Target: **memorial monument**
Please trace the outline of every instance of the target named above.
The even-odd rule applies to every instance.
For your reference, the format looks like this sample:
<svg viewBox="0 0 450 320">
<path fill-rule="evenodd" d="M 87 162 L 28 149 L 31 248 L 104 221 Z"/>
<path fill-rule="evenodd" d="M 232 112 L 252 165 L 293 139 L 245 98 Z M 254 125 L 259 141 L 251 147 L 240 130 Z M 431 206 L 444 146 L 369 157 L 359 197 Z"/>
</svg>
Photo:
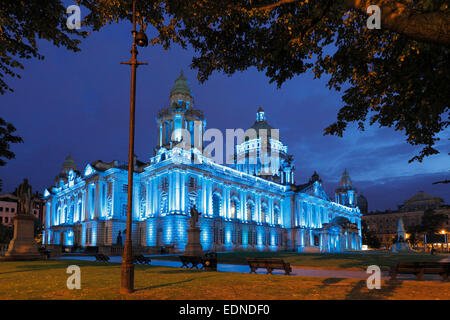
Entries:
<svg viewBox="0 0 450 320">
<path fill-rule="evenodd" d="M 394 252 L 408 252 L 412 251 L 409 246 L 409 244 L 406 239 L 406 233 L 403 222 L 402 218 L 400 218 L 398 224 L 397 232 L 397 236 L 396 240 L 392 245 L 391 251 Z"/>
<path fill-rule="evenodd" d="M 9 244 L 8 250 L 5 255 L 5 259 L 12 260 L 32 260 L 41 258 L 39 247 L 34 238 L 34 231 L 35 217 L 31 214 L 32 202 L 32 187 L 28 184 L 28 180 L 24 178 L 24 182 L 20 184 L 17 190 L 18 206 L 16 214 L 14 217 L 14 235 Z"/>
<path fill-rule="evenodd" d="M 200 242 L 200 235 L 201 229 L 197 226 L 199 215 L 199 213 L 195 205 L 190 209 L 190 226 L 187 231 L 188 233 L 188 240 L 185 251 L 185 256 L 203 256 L 203 250 L 202 246 Z"/>
</svg>

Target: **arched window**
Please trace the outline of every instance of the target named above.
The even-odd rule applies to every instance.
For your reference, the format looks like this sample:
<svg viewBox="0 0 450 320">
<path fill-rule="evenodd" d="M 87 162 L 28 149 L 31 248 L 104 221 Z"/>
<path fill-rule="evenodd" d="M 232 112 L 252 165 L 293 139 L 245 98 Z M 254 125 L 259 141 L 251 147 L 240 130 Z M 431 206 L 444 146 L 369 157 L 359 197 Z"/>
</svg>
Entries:
<svg viewBox="0 0 450 320">
<path fill-rule="evenodd" d="M 75 206 L 72 202 L 70 209 L 69 217 L 68 219 L 70 223 L 73 223 L 74 221 L 74 214 L 75 210 Z"/>
<path fill-rule="evenodd" d="M 222 210 L 222 201 L 221 197 L 218 193 L 214 193 L 212 198 L 213 212 L 213 216 L 221 216 Z"/>
<path fill-rule="evenodd" d="M 253 201 L 251 201 L 251 200 L 247 202 L 247 220 L 250 221 L 256 221 L 256 212 L 255 207 Z"/>
<path fill-rule="evenodd" d="M 233 219 L 237 218 L 239 214 L 238 215 L 239 209 L 239 201 L 236 197 L 232 197 L 231 202 L 230 213 L 230 217 Z"/>
<path fill-rule="evenodd" d="M 82 203 L 80 199 L 78 202 L 78 203 L 77 221 L 80 221 L 82 218 Z"/>
<path fill-rule="evenodd" d="M 61 209 L 58 204 L 56 219 L 56 225 L 57 225 L 61 223 Z"/>
<path fill-rule="evenodd" d="M 66 205 L 64 208 L 63 218 L 62 216 L 62 221 L 60 222 L 64 223 L 62 224 L 67 223 L 68 214 L 68 210 Z"/>
<path fill-rule="evenodd" d="M 280 224 L 279 219 L 279 209 L 280 208 L 276 207 L 274 209 L 274 224 Z"/>
<path fill-rule="evenodd" d="M 196 188 L 197 182 L 196 183 L 196 178 L 191 176 L 192 177 L 189 177 L 188 183 L 188 187 L 191 188 Z"/>
<path fill-rule="evenodd" d="M 168 189 L 169 183 L 167 178 L 165 177 L 164 176 L 161 180 L 161 184 L 160 188 L 165 191 L 169 190 Z"/>
<path fill-rule="evenodd" d="M 160 203 L 160 212 L 161 214 L 165 214 L 168 213 L 168 206 L 167 193 L 163 191 L 161 194 Z"/>
<path fill-rule="evenodd" d="M 190 213 L 190 211 L 193 206 L 196 205 L 198 196 L 196 192 L 190 192 L 188 195 L 188 206 L 187 211 L 189 215 Z M 197 210 L 199 209 L 197 206 Z"/>
<path fill-rule="evenodd" d="M 261 208 L 261 222 L 264 223 L 270 223 L 270 215 L 268 211 L 268 208 L 266 203 L 262 203 Z"/>
</svg>

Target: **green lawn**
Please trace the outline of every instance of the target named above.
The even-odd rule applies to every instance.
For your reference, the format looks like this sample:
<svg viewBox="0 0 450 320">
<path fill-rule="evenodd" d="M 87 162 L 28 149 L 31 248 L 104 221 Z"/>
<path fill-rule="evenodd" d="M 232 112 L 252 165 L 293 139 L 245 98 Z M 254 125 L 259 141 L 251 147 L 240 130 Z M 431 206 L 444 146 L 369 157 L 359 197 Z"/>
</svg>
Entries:
<svg viewBox="0 0 450 320">
<path fill-rule="evenodd" d="M 370 265 L 379 265 L 383 270 L 387 270 L 391 267 L 402 261 L 439 261 L 447 255 L 437 255 L 433 256 L 429 254 L 416 253 L 393 254 L 381 252 L 333 253 L 304 253 L 282 252 L 230 252 L 228 253 L 218 253 L 218 263 L 235 264 L 246 264 L 246 257 L 266 257 L 281 258 L 288 262 L 293 266 L 304 267 L 324 268 L 329 269 L 366 269 Z M 168 260 L 179 260 L 178 256 L 159 256 L 151 259 Z"/>
<path fill-rule="evenodd" d="M 0 299 L 175 299 L 289 299 L 450 299 L 450 284 L 438 281 L 382 281 L 382 290 L 368 290 L 364 280 L 325 278 L 315 278 L 279 275 L 227 273 L 211 272 L 173 268 L 146 266 L 136 266 L 135 277 L 135 293 L 128 295 L 119 294 L 120 265 L 71 260 L 50 260 L 48 261 L 22 262 L 0 262 Z M 67 276 L 66 269 L 71 263 L 81 267 L 81 290 L 68 290 L 66 286 Z"/>
</svg>

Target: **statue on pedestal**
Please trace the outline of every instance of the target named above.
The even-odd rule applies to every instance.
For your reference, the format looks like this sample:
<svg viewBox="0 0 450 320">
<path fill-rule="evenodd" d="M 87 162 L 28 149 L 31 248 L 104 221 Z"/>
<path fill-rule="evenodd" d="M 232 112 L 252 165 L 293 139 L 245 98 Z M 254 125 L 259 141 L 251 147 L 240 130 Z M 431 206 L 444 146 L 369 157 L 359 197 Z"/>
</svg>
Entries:
<svg viewBox="0 0 450 320">
<path fill-rule="evenodd" d="M 185 253 L 186 256 L 203 256 L 203 249 L 200 242 L 200 236 L 201 230 L 197 225 L 199 218 L 200 214 L 197 209 L 195 205 L 190 208 L 190 226 L 187 231 L 188 233 L 188 242 L 186 246 Z"/>
<path fill-rule="evenodd" d="M 190 227 L 192 228 L 196 228 L 197 226 L 198 219 L 199 215 L 199 213 L 195 205 L 191 208 L 190 213 L 191 216 L 190 221 Z"/>
<path fill-rule="evenodd" d="M 20 214 L 27 214 L 25 215 L 31 214 L 32 194 L 32 189 L 31 185 L 28 184 L 28 180 L 24 178 L 24 183 L 20 184 L 17 190 L 18 206 L 17 213 Z"/>
<path fill-rule="evenodd" d="M 123 242 L 122 238 L 121 231 L 119 231 L 116 241 L 116 245 L 121 246 L 123 246 Z"/>
<path fill-rule="evenodd" d="M 9 245 L 8 250 L 5 255 L 5 258 L 11 260 L 31 260 L 38 259 L 41 257 L 38 246 L 34 238 L 34 231 L 35 217 L 31 214 L 32 206 L 32 187 L 28 184 L 28 180 L 25 178 L 23 183 L 19 185 L 17 189 L 18 207 L 17 213 L 14 217 L 14 235 Z"/>
</svg>

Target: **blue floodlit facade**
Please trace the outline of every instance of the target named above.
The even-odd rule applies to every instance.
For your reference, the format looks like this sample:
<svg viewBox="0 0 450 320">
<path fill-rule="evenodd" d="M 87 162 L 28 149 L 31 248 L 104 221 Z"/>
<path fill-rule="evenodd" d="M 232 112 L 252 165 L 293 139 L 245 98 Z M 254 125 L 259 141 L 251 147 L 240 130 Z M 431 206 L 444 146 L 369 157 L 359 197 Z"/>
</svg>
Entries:
<svg viewBox="0 0 450 320">
<path fill-rule="evenodd" d="M 234 158 L 231 164 L 219 164 L 203 152 L 203 141 L 206 128 L 206 121 L 202 112 L 194 108 L 193 97 L 185 77 L 181 74 L 170 94 L 169 106 L 158 113 L 157 118 L 158 141 L 152 158 L 147 162 L 135 161 L 133 193 L 133 246 L 155 251 L 162 247 L 171 247 L 176 251 L 183 251 L 187 242 L 190 209 L 194 204 L 201 214 L 199 221 L 202 249 L 219 251 L 238 250 L 251 250 L 268 251 L 287 250 L 315 252 L 339 252 L 349 250 L 361 250 L 361 214 L 356 202 L 357 194 L 345 170 L 333 202 L 324 191 L 320 177 L 315 173 L 307 183 L 298 185 L 294 181 L 294 160 L 287 152 L 287 148 L 268 124 L 262 107 L 257 112 L 255 124 L 251 128 L 256 134 L 246 136 L 245 140 L 235 146 Z M 60 174 L 56 177 L 54 186 L 45 190 L 45 229 L 43 235 L 43 243 L 82 247 L 110 247 L 124 242 L 126 225 L 128 163 L 116 161 L 108 162 L 96 161 L 87 165 L 82 172 L 77 171 L 73 159 L 69 156 L 65 161 Z M 184 139 L 183 132 L 188 132 L 191 139 Z M 256 160 L 250 156 L 253 152 L 258 155 Z"/>
</svg>

